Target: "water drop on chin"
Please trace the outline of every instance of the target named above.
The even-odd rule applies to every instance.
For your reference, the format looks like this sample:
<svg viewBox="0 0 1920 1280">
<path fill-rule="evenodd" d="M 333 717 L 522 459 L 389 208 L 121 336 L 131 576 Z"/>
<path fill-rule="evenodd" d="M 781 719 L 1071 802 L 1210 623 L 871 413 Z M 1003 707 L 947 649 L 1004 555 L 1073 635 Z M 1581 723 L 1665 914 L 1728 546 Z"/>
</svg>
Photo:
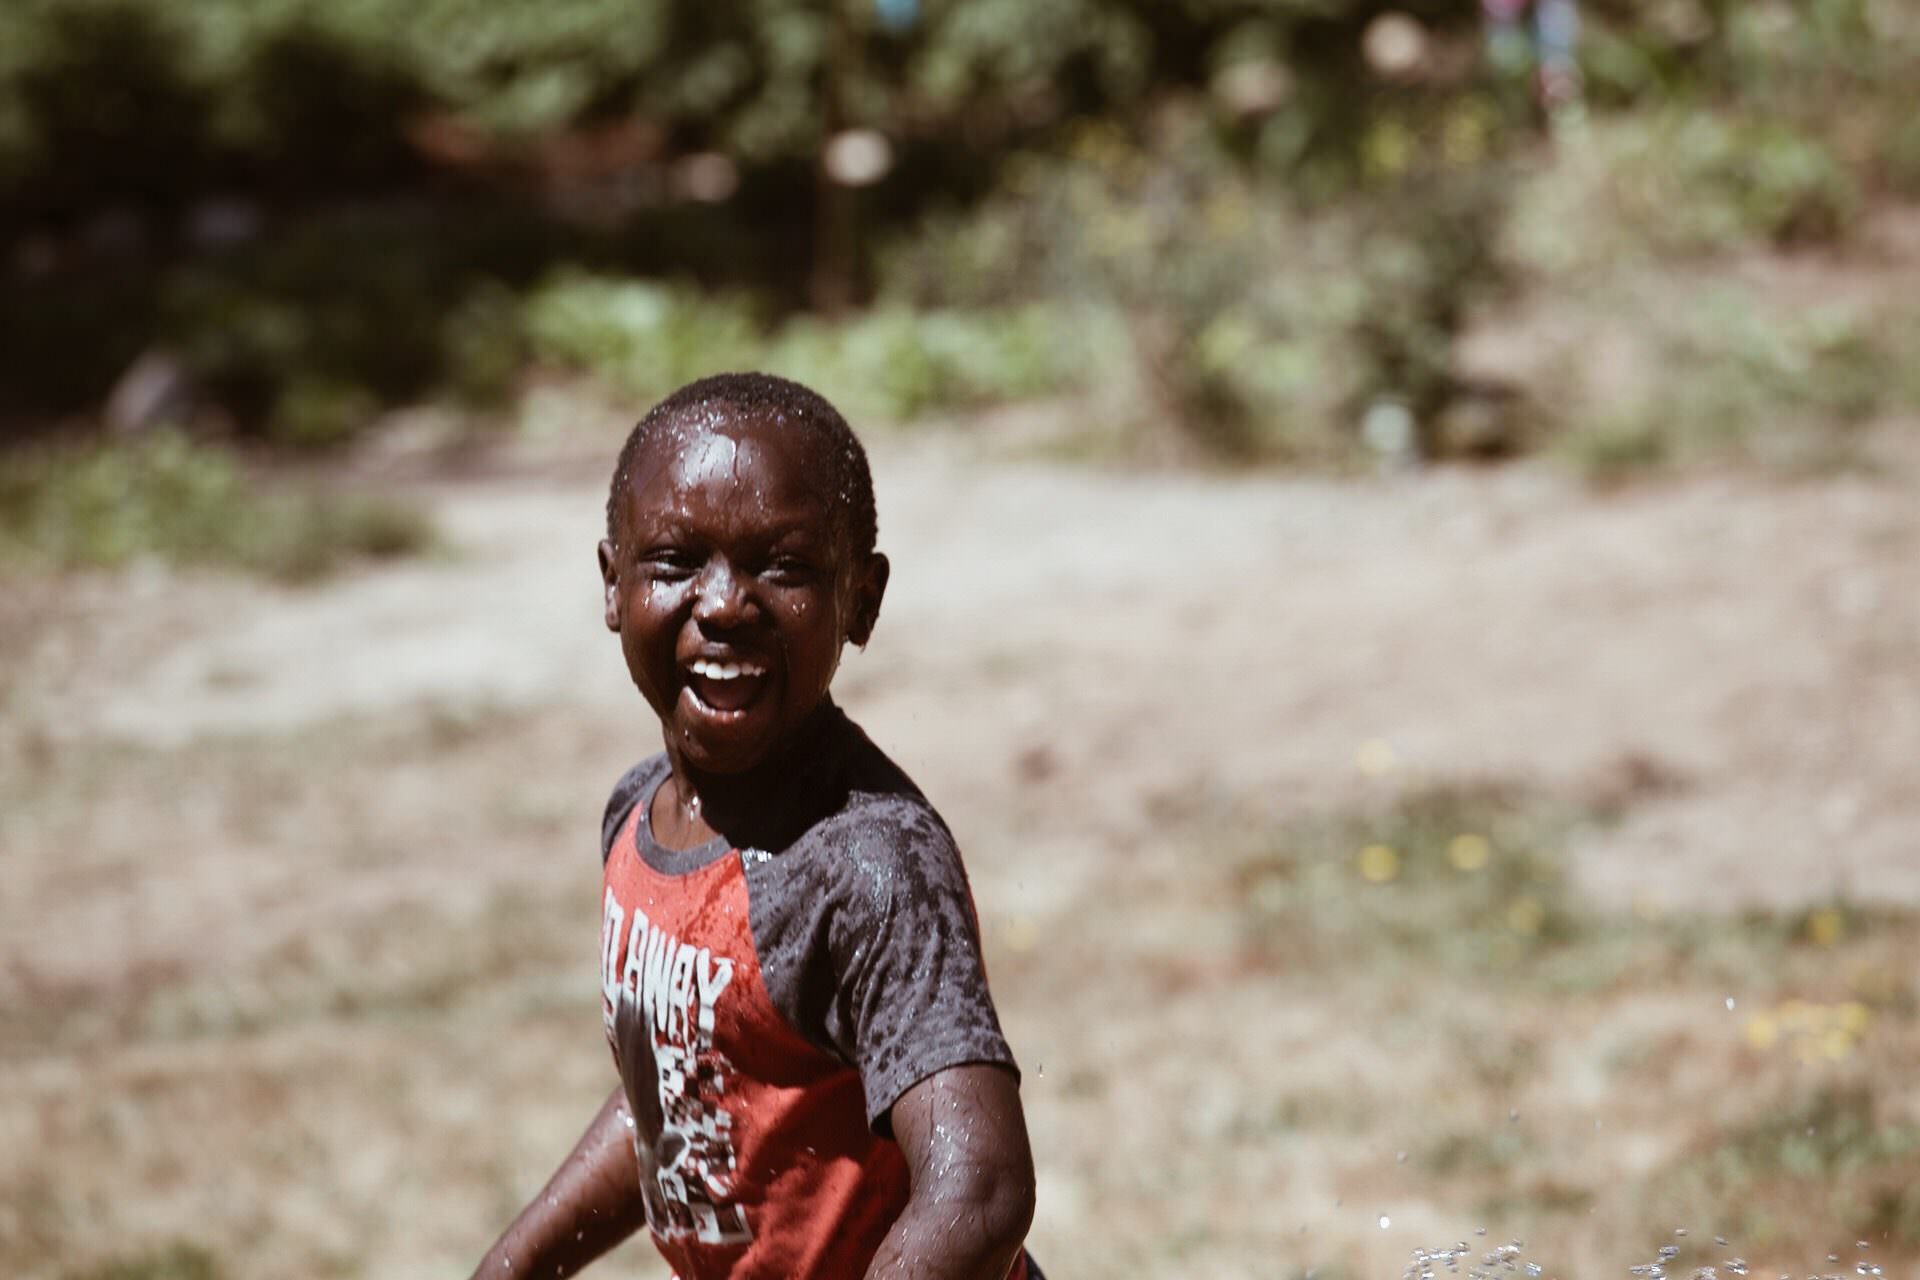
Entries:
<svg viewBox="0 0 1920 1280">
<path fill-rule="evenodd" d="M 1380 1214 L 1378 1220 L 1379 1229 L 1385 1230 L 1389 1228 L 1391 1224 L 1390 1216 L 1386 1214 Z"/>
<path fill-rule="evenodd" d="M 1730 1012 L 1734 1010 L 1736 1006 L 1736 1001 L 1734 997 L 1728 996 L 1725 1000 L 1725 1008 Z"/>
</svg>

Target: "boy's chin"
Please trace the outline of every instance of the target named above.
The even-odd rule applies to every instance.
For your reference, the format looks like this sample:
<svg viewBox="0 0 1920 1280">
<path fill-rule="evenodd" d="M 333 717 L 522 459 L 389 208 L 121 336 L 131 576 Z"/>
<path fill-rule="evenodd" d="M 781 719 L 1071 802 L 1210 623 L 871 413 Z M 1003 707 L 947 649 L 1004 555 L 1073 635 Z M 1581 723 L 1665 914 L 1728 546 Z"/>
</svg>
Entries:
<svg viewBox="0 0 1920 1280">
<path fill-rule="evenodd" d="M 717 711 L 702 704 L 689 693 L 683 693 L 671 726 L 682 762 L 709 775 L 735 775 L 750 771 L 771 753 L 780 737 L 772 707 L 757 705 L 741 711 Z"/>
</svg>

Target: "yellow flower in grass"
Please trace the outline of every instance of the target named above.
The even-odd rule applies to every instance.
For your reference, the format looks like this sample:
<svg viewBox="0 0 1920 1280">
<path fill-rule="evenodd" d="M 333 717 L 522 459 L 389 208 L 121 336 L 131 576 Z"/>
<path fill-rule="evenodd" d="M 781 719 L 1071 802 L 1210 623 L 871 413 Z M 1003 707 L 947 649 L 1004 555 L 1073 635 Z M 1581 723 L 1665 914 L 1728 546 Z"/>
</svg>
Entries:
<svg viewBox="0 0 1920 1280">
<path fill-rule="evenodd" d="M 1847 1001 L 1836 1007 L 1835 1014 L 1839 1027 L 1850 1036 L 1857 1039 L 1863 1035 L 1871 1020 L 1871 1011 L 1866 1005 L 1858 1001 Z"/>
<path fill-rule="evenodd" d="M 1483 836 L 1476 834 L 1462 834 L 1457 836 L 1448 844 L 1448 858 L 1456 869 L 1463 872 L 1470 872 L 1482 869 L 1490 861 L 1491 843 Z"/>
<path fill-rule="evenodd" d="M 1541 903 L 1529 896 L 1522 896 L 1511 903 L 1507 912 L 1507 924 L 1516 933 L 1529 936 L 1537 934 L 1545 923 L 1546 912 Z"/>
<path fill-rule="evenodd" d="M 1747 1020 L 1746 1035 L 1750 1047 L 1763 1052 L 1784 1041 L 1792 1050 L 1799 1061 L 1810 1064 L 1823 1061 L 1838 1062 L 1850 1056 L 1871 1024 L 1872 1013 L 1868 1006 L 1855 1000 L 1829 1006 L 1794 998 L 1783 1001 L 1770 1012 L 1755 1013 Z"/>
<path fill-rule="evenodd" d="M 1824 947 L 1833 947 L 1845 936 L 1845 918 L 1842 912 L 1834 908 L 1823 908 L 1812 913 L 1808 918 L 1806 928 L 1808 939 L 1817 945 Z"/>
<path fill-rule="evenodd" d="M 1358 868 L 1362 877 L 1372 884 L 1383 884 L 1395 880 L 1400 872 L 1400 859 L 1397 851 L 1388 845 L 1375 843 L 1362 848 L 1357 857 Z"/>
</svg>

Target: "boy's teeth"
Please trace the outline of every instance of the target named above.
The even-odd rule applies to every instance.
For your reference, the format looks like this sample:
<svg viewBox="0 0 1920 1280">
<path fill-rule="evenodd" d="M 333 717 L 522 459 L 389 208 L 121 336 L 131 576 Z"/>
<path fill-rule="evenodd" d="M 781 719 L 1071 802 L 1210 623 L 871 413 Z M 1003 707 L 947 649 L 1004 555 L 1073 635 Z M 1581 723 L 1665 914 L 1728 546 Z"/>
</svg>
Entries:
<svg viewBox="0 0 1920 1280">
<path fill-rule="evenodd" d="M 698 659 L 692 664 L 691 669 L 695 674 L 711 679 L 726 680 L 738 678 L 743 675 L 754 676 L 764 675 L 764 669 L 751 664 L 719 663 L 704 659 Z"/>
</svg>

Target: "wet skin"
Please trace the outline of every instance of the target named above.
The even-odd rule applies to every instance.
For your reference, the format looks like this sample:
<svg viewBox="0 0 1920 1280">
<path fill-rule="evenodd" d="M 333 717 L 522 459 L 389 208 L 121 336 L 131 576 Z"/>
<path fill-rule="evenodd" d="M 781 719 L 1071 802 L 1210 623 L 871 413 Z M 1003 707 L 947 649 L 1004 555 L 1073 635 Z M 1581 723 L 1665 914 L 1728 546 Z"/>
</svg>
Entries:
<svg viewBox="0 0 1920 1280">
<path fill-rule="evenodd" d="M 689 848 L 725 831 L 744 830 L 806 771 L 795 769 L 846 642 L 865 643 L 877 619 L 890 568 L 883 555 L 859 556 L 838 516 L 831 471 L 809 455 L 807 435 L 774 424 L 723 418 L 666 432 L 635 460 L 616 543 L 599 544 L 607 627 L 618 633 L 629 674 L 661 722 L 672 774 L 657 792 L 651 816 L 655 836 L 671 848 Z M 889 1121 L 909 1168 L 909 1199 L 867 1270 L 867 1280 L 1000 1280 L 1018 1255 L 1035 1207 L 1032 1159 L 1015 1075 L 998 1065 L 964 1064 L 940 1071 L 908 1089 L 892 1106 Z M 623 1087 L 615 1087 L 568 1159 L 484 1257 L 473 1277 L 570 1276 L 645 1224 Z M 696 661 L 743 673 L 719 682 L 694 670 Z"/>
<path fill-rule="evenodd" d="M 813 456 L 811 434 L 770 422 L 721 416 L 669 427 L 635 457 L 615 542 L 598 545 L 607 627 L 617 633 L 632 681 L 660 720 L 672 774 L 654 800 L 655 835 L 671 847 L 686 847 L 752 823 L 753 814 L 792 772 L 790 757 L 803 743 L 810 718 L 822 709 L 845 642 L 865 643 L 877 619 L 889 571 L 884 555 L 859 556 L 838 513 L 830 469 Z"/>
</svg>

